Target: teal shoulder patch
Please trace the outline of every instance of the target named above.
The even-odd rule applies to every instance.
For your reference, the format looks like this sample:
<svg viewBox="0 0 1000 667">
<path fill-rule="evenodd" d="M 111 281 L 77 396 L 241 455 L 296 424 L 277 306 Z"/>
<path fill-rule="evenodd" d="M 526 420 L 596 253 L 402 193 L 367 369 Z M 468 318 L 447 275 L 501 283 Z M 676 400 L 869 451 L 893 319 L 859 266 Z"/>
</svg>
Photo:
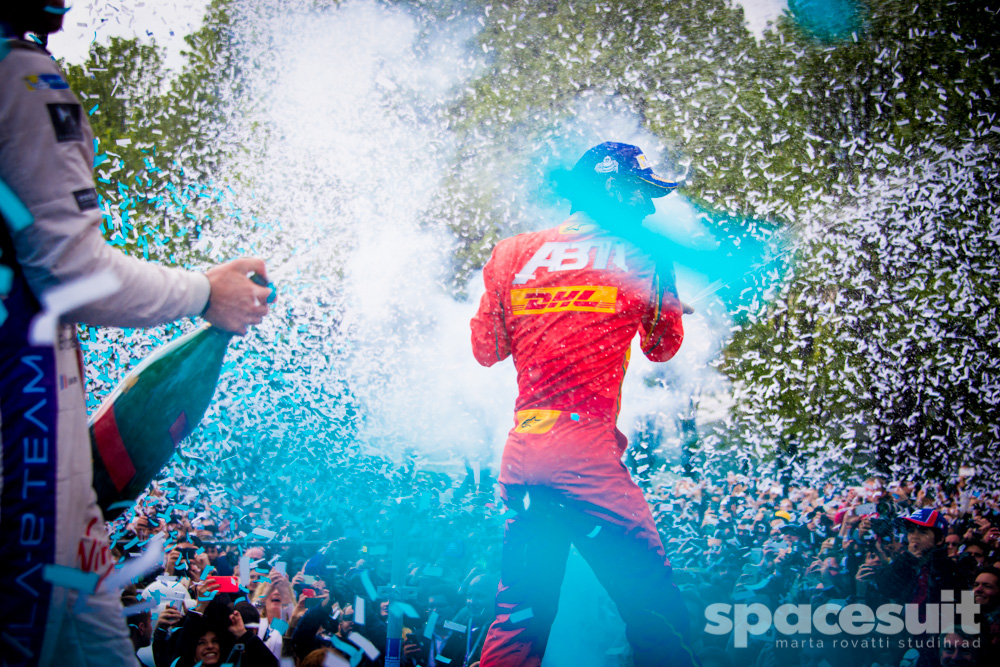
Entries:
<svg viewBox="0 0 1000 667">
<path fill-rule="evenodd" d="M 32 224 L 34 220 L 32 215 L 28 209 L 20 199 L 10 188 L 4 181 L 0 180 L 0 213 L 6 221 L 12 232 L 17 232 L 27 227 Z"/>
</svg>

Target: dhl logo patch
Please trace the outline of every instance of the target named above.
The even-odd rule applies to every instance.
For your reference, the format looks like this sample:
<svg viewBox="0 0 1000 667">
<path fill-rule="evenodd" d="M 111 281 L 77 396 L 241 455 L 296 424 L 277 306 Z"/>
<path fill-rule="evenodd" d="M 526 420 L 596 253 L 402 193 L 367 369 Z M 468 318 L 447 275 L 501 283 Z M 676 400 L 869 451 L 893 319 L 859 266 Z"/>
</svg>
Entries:
<svg viewBox="0 0 1000 667">
<path fill-rule="evenodd" d="M 564 287 L 531 288 L 511 289 L 512 312 L 514 316 L 529 315 L 537 315 L 546 313 L 571 311 L 611 313 L 615 313 L 617 298 L 617 288 L 609 286 L 568 286 Z"/>
<path fill-rule="evenodd" d="M 555 424 L 561 412 L 557 410 L 524 410 L 516 412 L 516 418 L 517 424 L 514 432 L 521 433 L 544 434 L 551 430 Z"/>
</svg>

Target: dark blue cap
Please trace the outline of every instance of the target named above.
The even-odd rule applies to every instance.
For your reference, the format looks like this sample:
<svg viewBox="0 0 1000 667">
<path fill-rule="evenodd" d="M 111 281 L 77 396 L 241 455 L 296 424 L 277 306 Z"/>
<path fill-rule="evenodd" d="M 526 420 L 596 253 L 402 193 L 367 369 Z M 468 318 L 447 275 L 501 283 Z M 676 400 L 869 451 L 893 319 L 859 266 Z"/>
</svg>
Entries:
<svg viewBox="0 0 1000 667">
<path fill-rule="evenodd" d="M 934 509 L 926 508 L 922 508 L 913 511 L 910 515 L 905 518 L 906 521 L 919 526 L 930 528 L 937 528 L 943 532 L 947 530 L 948 526 L 947 522 L 940 512 Z"/>
<path fill-rule="evenodd" d="M 615 142 L 604 142 L 588 150 L 577 162 L 572 171 L 576 177 L 590 179 L 599 178 L 614 174 L 630 177 L 641 181 L 648 186 L 650 196 L 655 198 L 665 196 L 678 187 L 677 183 L 668 180 L 654 173 L 646 157 L 637 146 Z"/>
</svg>

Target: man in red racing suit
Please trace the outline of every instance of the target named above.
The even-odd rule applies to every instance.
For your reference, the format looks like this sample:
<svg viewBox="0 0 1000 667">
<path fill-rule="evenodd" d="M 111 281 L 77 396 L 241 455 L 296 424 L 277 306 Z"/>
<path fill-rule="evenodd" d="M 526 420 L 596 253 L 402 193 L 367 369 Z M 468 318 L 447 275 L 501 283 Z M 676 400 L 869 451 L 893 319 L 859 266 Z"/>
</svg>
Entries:
<svg viewBox="0 0 1000 667">
<path fill-rule="evenodd" d="M 489 630 L 482 654 L 481 667 L 540 665 L 555 614 L 570 544 L 576 545 L 617 605 L 638 665 L 696 665 L 686 642 L 688 621 L 648 505 L 621 461 L 628 440 L 616 427 L 622 381 L 628 364 L 631 341 L 638 330 L 643 353 L 654 362 L 670 360 L 682 343 L 681 309 L 669 263 L 655 262 L 632 244 L 605 231 L 620 225 L 637 225 L 653 210 L 651 197 L 663 196 L 677 186 L 653 174 L 638 147 L 609 142 L 590 149 L 574 167 L 574 215 L 559 227 L 502 240 L 483 269 L 486 291 L 471 325 L 474 357 L 488 367 L 512 355 L 519 380 L 514 424 L 504 448 L 499 478 L 504 502 L 515 513 L 505 527 L 502 572 L 496 600 L 497 618 Z"/>
</svg>

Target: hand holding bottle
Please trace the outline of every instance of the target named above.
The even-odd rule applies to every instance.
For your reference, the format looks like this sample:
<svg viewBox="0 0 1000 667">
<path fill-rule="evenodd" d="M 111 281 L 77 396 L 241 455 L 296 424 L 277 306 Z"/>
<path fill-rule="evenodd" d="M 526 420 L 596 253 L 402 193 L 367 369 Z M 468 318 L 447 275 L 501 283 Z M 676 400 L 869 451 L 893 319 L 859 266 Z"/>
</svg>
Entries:
<svg viewBox="0 0 1000 667">
<path fill-rule="evenodd" d="M 240 335 L 246 335 L 249 326 L 259 324 L 268 312 L 268 301 L 272 291 L 268 288 L 254 283 L 248 276 L 255 272 L 266 279 L 266 267 L 264 261 L 258 258 L 241 258 L 209 268 L 205 273 L 209 280 L 211 288 L 209 303 L 203 316 L 206 321 L 220 329 Z"/>
<path fill-rule="evenodd" d="M 260 258 L 242 258 L 213 267 L 206 272 L 211 288 L 209 303 L 203 316 L 211 326 L 203 326 L 160 347 L 131 372 L 102 404 L 90 421 L 93 462 L 93 486 L 106 519 L 111 520 L 142 492 L 175 452 L 180 442 L 192 432 L 206 412 L 216 388 L 228 344 L 234 334 L 245 335 L 249 326 L 260 323 L 269 310 L 268 302 L 273 300 L 274 290 L 265 277 L 265 263 Z"/>
</svg>

